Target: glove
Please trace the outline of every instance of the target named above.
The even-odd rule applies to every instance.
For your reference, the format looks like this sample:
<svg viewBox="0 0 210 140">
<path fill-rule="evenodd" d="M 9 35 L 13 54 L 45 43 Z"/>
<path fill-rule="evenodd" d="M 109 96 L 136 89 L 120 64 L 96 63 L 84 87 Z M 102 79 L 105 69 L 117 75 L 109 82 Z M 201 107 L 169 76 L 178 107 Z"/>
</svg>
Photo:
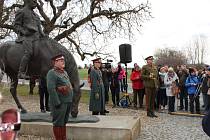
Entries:
<svg viewBox="0 0 210 140">
<path fill-rule="evenodd" d="M 99 97 L 99 93 L 95 93 L 95 99 L 97 99 L 98 101 Z"/>
</svg>

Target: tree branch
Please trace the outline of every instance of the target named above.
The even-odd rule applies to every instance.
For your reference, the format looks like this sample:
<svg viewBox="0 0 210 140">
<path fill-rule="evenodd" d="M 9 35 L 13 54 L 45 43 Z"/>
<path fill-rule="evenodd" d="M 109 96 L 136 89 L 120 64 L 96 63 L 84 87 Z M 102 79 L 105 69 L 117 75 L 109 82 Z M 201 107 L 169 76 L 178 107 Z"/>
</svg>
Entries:
<svg viewBox="0 0 210 140">
<path fill-rule="evenodd" d="M 53 24 L 55 23 L 58 17 L 60 17 L 61 13 L 62 15 L 63 9 L 64 11 L 67 7 L 67 3 L 71 1 L 72 0 L 65 0 L 62 5 L 63 6 L 57 7 L 58 11 L 55 15 L 54 13 L 54 16 L 51 21 Z"/>
<path fill-rule="evenodd" d="M 2 28 L 9 29 L 13 30 L 14 29 L 13 25 L 4 24 L 0 24 L 1 29 Z"/>
<path fill-rule="evenodd" d="M 0 21 L 1 21 L 3 16 L 3 12 L 4 0 L 1 0 L 0 3 Z"/>
<path fill-rule="evenodd" d="M 40 4 L 40 6 L 38 3 L 37 7 L 39 11 L 39 12 L 44 19 L 44 22 L 42 22 L 44 27 L 45 27 L 44 30 L 45 33 L 49 34 L 51 32 L 51 28 L 48 26 L 51 26 L 49 17 L 47 16 L 43 10 L 43 4 L 42 0 L 39 0 Z"/>
<path fill-rule="evenodd" d="M 111 19 L 118 17 L 121 15 L 128 13 L 135 13 L 141 11 L 142 8 L 140 8 L 136 10 L 135 9 L 131 10 L 121 11 L 114 12 L 114 11 L 111 12 L 107 10 L 103 10 L 99 13 L 96 13 L 92 15 L 89 14 L 89 15 L 76 23 L 69 29 L 64 31 L 55 37 L 54 39 L 58 41 L 62 39 L 63 38 L 64 38 L 73 32 L 79 27 L 82 25 L 83 25 L 88 22 L 97 17 L 104 16 Z"/>
<path fill-rule="evenodd" d="M 74 45 L 76 49 L 78 54 L 80 55 L 82 61 L 83 60 L 85 59 L 84 53 L 83 55 L 81 51 L 80 52 L 80 47 L 74 40 L 67 36 L 66 38 L 72 43 L 74 44 L 72 45 Z"/>
</svg>

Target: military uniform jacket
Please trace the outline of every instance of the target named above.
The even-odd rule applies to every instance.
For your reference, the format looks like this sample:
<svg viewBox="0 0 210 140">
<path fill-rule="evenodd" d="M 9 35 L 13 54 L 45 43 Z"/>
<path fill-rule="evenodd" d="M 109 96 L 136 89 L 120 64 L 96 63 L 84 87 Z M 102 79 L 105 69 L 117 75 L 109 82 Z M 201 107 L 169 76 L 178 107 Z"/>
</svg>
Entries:
<svg viewBox="0 0 210 140">
<path fill-rule="evenodd" d="M 105 100 L 104 87 L 102 79 L 102 75 L 101 71 L 96 69 L 92 68 L 90 74 L 91 90 L 90 97 L 89 110 L 92 111 L 99 111 L 97 112 L 104 111 L 105 109 Z M 97 97 L 98 95 L 98 99 Z"/>
<path fill-rule="evenodd" d="M 57 106 L 61 104 L 62 103 L 68 103 L 72 102 L 73 93 L 71 83 L 70 83 L 68 75 L 66 71 L 65 71 L 62 73 L 57 71 L 57 70 L 52 69 L 48 72 L 47 77 L 47 88 L 49 93 L 49 97 L 50 103 L 52 106 Z M 57 89 L 63 86 L 69 86 L 69 90 L 68 93 L 64 94 L 63 93 L 58 91 Z"/>
<path fill-rule="evenodd" d="M 16 41 L 19 42 L 23 41 L 24 40 L 35 40 L 39 39 L 41 34 L 43 35 L 44 34 L 41 28 L 41 22 L 39 16 L 32 10 L 26 7 L 24 7 L 24 8 L 18 11 L 15 16 L 15 23 L 14 21 L 15 32 L 17 33 L 18 37 Z"/>
<path fill-rule="evenodd" d="M 148 65 L 144 65 L 142 68 L 142 77 L 145 88 L 158 88 L 159 86 L 158 75 L 158 71 L 156 67 L 157 66 L 151 65 L 153 66 Z M 150 78 L 150 74 L 154 75 L 153 76 L 153 78 Z"/>
</svg>

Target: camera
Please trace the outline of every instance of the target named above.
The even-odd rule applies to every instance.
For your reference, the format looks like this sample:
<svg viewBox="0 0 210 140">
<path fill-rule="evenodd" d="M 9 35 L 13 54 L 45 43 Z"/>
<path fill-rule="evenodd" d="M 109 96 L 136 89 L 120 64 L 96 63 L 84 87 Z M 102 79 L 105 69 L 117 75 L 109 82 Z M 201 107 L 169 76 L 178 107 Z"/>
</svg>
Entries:
<svg viewBox="0 0 210 140">
<path fill-rule="evenodd" d="M 107 59 L 107 62 L 103 63 L 102 64 L 102 68 L 109 69 L 111 69 L 111 62 L 113 62 L 113 60 Z"/>
<path fill-rule="evenodd" d="M 107 59 L 107 63 L 109 63 L 113 62 L 113 60 Z"/>
</svg>

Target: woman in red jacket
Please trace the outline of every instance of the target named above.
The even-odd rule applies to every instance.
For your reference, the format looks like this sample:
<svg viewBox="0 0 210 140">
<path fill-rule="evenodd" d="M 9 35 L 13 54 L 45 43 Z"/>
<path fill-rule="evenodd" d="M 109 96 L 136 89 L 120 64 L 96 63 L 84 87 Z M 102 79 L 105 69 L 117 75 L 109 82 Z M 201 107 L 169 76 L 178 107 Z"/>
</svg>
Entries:
<svg viewBox="0 0 210 140">
<path fill-rule="evenodd" d="M 140 68 L 137 64 L 134 68 L 134 70 L 131 75 L 130 79 L 132 82 L 133 93 L 134 95 L 133 97 L 134 107 L 137 108 L 137 97 L 138 95 L 139 107 L 142 108 L 143 106 L 144 91 L 144 87 L 143 82 L 141 78 L 141 73 Z"/>
</svg>

